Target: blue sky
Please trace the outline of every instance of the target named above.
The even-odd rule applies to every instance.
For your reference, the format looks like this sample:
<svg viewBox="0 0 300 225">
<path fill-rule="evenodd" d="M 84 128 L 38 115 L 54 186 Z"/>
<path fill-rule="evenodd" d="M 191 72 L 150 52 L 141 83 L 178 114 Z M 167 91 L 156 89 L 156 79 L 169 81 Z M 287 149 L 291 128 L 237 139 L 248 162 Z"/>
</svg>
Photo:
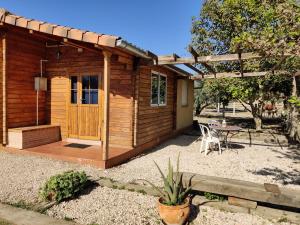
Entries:
<svg viewBox="0 0 300 225">
<path fill-rule="evenodd" d="M 92 31 L 120 36 L 142 48 L 152 51 L 157 54 L 170 54 L 174 52 L 182 56 L 188 56 L 185 47 L 189 44 L 191 37 L 190 33 L 191 23 L 191 17 L 198 15 L 202 4 L 202 0 L 153 0 L 149 1 L 145 0 L 87 0 L 83 1 L 73 0 L 38 0 L 6 0 L 1 2 L 0 6 L 14 13 L 25 17 L 73 27 Z"/>
</svg>

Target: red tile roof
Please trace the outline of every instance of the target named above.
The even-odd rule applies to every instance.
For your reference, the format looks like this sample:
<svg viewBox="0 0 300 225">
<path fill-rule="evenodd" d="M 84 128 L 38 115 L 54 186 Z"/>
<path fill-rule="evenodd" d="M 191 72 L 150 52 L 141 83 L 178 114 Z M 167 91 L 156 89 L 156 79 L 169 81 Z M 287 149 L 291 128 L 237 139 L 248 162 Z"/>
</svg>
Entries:
<svg viewBox="0 0 300 225">
<path fill-rule="evenodd" d="M 111 47 L 116 47 L 116 41 L 119 37 L 111 35 L 101 34 L 83 30 L 76 29 L 64 26 L 62 26 L 45 22 L 37 21 L 39 20 L 28 19 L 24 17 L 13 14 L 9 12 L 4 8 L 0 8 L 0 22 L 27 29 L 40 32 L 57 36 L 85 42 L 100 45 Z"/>
</svg>

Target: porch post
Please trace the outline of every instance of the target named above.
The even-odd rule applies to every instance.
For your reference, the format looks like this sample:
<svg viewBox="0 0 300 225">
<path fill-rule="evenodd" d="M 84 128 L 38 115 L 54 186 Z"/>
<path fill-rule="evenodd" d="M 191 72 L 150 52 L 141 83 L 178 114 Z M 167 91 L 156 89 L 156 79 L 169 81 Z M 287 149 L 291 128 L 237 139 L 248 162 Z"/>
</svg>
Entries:
<svg viewBox="0 0 300 225">
<path fill-rule="evenodd" d="M 7 46 L 6 39 L 6 32 L 2 33 L 2 144 L 5 145 L 7 144 L 7 119 L 6 94 L 6 72 L 6 50 Z"/>
<path fill-rule="evenodd" d="M 103 51 L 104 59 L 104 97 L 103 108 L 104 112 L 103 117 L 103 154 L 102 158 L 103 160 L 107 160 L 108 158 L 109 144 L 109 120 L 110 100 L 110 83 L 111 63 L 111 53 L 106 51 Z"/>
</svg>

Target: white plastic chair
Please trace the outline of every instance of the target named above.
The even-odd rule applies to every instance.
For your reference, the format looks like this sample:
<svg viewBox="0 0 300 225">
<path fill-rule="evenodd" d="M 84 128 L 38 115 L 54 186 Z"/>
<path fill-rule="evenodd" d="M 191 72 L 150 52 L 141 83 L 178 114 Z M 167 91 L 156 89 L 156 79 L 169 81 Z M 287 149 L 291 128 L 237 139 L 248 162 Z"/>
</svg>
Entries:
<svg viewBox="0 0 300 225">
<path fill-rule="evenodd" d="M 204 152 L 205 150 L 205 155 L 207 155 L 210 144 L 217 144 L 219 149 L 219 154 L 223 153 L 222 152 L 219 138 L 218 137 L 214 137 L 212 136 L 210 131 L 208 127 L 205 126 L 200 124 L 200 128 L 202 135 L 202 139 L 200 147 L 200 153 L 202 152 L 203 148 L 204 145 L 205 147 Z"/>
<path fill-rule="evenodd" d="M 218 126 L 222 124 L 218 121 L 216 120 L 208 120 L 208 126 L 211 132 L 211 135 L 214 137 L 219 138 L 219 131 L 216 130 L 212 127 L 214 126 Z"/>
<path fill-rule="evenodd" d="M 222 124 L 218 121 L 216 120 L 208 120 L 208 124 L 209 128 L 214 125 L 219 125 Z"/>
</svg>

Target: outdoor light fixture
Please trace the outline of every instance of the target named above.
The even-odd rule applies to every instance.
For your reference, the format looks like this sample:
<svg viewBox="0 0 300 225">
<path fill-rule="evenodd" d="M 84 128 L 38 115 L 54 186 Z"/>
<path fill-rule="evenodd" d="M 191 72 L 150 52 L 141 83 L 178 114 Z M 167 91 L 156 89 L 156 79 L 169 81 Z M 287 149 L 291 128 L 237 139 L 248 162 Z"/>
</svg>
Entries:
<svg viewBox="0 0 300 225">
<path fill-rule="evenodd" d="M 57 46 L 58 48 L 56 55 L 57 60 L 60 60 L 62 53 L 60 50 L 60 46 L 59 45 Z"/>
</svg>

